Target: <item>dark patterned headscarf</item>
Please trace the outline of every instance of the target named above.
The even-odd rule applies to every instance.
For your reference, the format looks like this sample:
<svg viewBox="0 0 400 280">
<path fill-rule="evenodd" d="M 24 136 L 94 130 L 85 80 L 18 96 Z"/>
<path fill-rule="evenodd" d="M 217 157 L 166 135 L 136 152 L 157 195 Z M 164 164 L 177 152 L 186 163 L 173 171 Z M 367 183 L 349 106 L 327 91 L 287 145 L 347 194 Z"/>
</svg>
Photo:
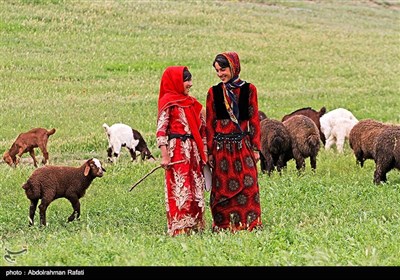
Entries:
<svg viewBox="0 0 400 280">
<path fill-rule="evenodd" d="M 223 52 L 222 55 L 228 60 L 231 72 L 233 77 L 231 78 L 234 79 L 239 76 L 241 70 L 240 61 L 238 54 L 235 52 Z"/>
<path fill-rule="evenodd" d="M 239 76 L 241 69 L 239 55 L 235 52 L 224 52 L 216 56 L 216 61 L 218 56 L 224 56 L 227 60 L 232 74 L 232 78 L 228 82 L 224 84 L 224 91 L 229 98 L 231 102 L 230 102 L 231 111 L 227 108 L 232 120 L 233 121 L 238 124 L 239 115 L 239 111 L 238 102 L 236 97 L 233 92 L 233 89 L 239 88 L 245 84 L 245 81 L 240 80 Z"/>
</svg>

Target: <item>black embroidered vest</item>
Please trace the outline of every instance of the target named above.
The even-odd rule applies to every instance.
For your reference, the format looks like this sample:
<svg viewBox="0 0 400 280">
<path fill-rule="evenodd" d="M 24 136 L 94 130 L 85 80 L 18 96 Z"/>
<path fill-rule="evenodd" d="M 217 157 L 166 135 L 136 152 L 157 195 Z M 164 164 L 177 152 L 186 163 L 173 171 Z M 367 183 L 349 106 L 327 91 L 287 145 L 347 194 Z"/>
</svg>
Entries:
<svg viewBox="0 0 400 280">
<path fill-rule="evenodd" d="M 217 85 L 213 87 L 214 102 L 214 106 L 216 111 L 216 119 L 230 119 L 229 115 L 225 106 L 223 93 L 222 82 Z M 239 120 L 249 120 L 249 93 L 250 95 L 249 86 L 251 84 L 246 82 L 240 89 L 239 100 L 238 99 L 239 111 Z"/>
</svg>

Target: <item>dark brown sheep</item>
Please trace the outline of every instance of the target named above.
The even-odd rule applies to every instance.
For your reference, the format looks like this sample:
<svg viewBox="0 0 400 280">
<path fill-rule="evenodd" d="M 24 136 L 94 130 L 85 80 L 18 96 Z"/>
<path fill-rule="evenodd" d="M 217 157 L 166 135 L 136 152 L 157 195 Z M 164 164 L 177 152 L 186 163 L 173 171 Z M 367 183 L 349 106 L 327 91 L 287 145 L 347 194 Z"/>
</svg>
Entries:
<svg viewBox="0 0 400 280">
<path fill-rule="evenodd" d="M 297 170 L 302 171 L 305 169 L 305 159 L 309 157 L 310 161 L 311 168 L 315 171 L 316 167 L 316 160 L 320 147 L 320 137 L 319 131 L 315 123 L 309 117 L 302 115 L 295 115 L 282 122 L 288 131 L 291 139 L 292 155 L 296 162 L 296 166 Z M 289 157 L 287 161 L 290 159 Z"/>
<path fill-rule="evenodd" d="M 39 205 L 40 221 L 40 225 L 46 226 L 46 210 L 50 203 L 56 199 L 64 197 L 69 200 L 73 208 L 73 213 L 68 219 L 68 223 L 80 217 L 80 204 L 79 199 L 84 196 L 87 189 L 96 177 L 102 177 L 104 172 L 106 171 L 102 166 L 101 162 L 95 158 L 87 160 L 81 167 L 57 166 L 46 166 L 36 169 L 22 187 L 25 191 L 27 197 L 31 202 L 29 210 L 29 225 L 34 225 L 34 216 L 38 202 L 41 198 L 41 204 Z"/>
<path fill-rule="evenodd" d="M 270 176 L 272 172 L 276 169 L 280 173 L 282 169 L 286 166 L 286 158 L 291 157 L 291 139 L 289 133 L 286 128 L 281 121 L 265 118 L 260 122 L 261 134 L 261 147 L 260 160 L 261 170 L 264 174 L 266 172 Z"/>
<path fill-rule="evenodd" d="M 374 142 L 374 153 L 375 169 L 373 182 L 377 185 L 382 182 L 386 182 L 387 180 L 386 174 L 391 170 L 395 168 L 400 170 L 400 126 L 390 126 L 381 131 L 381 132 L 376 138 Z"/>
<path fill-rule="evenodd" d="M 49 130 L 42 128 L 34 128 L 27 132 L 19 134 L 9 150 L 3 154 L 3 159 L 8 165 L 13 166 L 17 166 L 23 153 L 29 153 L 33 160 L 34 166 L 38 167 L 34 149 L 38 147 L 41 151 L 43 155 L 42 163 L 45 165 L 49 159 L 49 155 L 47 149 L 47 145 L 49 136 L 54 134 L 56 130 L 54 128 Z"/>
<path fill-rule="evenodd" d="M 320 118 L 322 116 L 326 113 L 326 107 L 320 107 L 322 108 L 318 111 L 315 110 L 310 107 L 306 107 L 297 110 L 287 115 L 286 115 L 282 118 L 282 122 L 295 115 L 303 115 L 308 117 L 312 120 L 313 120 L 317 127 L 320 135 L 320 139 L 325 146 L 326 143 L 326 139 L 324 134 L 321 129 Z"/>
<path fill-rule="evenodd" d="M 368 159 L 374 159 L 374 142 L 376 137 L 381 134 L 382 130 L 384 130 L 388 125 L 378 121 L 371 119 L 366 119 L 360 121 L 354 125 L 350 132 L 349 137 L 349 144 L 354 153 L 356 160 L 356 164 L 358 164 L 362 167 L 364 166 L 364 162 Z"/>
</svg>

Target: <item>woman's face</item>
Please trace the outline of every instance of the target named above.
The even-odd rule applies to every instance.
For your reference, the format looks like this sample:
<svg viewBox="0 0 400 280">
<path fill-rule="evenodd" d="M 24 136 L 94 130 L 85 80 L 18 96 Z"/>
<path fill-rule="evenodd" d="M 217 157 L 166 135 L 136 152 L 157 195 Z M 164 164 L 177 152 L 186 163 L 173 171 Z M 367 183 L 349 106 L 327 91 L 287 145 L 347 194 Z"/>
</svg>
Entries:
<svg viewBox="0 0 400 280">
<path fill-rule="evenodd" d="M 217 75 L 221 80 L 223 83 L 227 83 L 232 78 L 232 74 L 230 68 L 228 67 L 224 68 L 220 67 L 219 63 L 217 62 L 215 62 L 214 68 L 215 68 Z"/>
<path fill-rule="evenodd" d="M 189 95 L 190 88 L 192 87 L 192 81 L 191 79 L 187 81 L 184 81 L 183 85 L 184 87 L 184 93 L 185 95 Z"/>
</svg>

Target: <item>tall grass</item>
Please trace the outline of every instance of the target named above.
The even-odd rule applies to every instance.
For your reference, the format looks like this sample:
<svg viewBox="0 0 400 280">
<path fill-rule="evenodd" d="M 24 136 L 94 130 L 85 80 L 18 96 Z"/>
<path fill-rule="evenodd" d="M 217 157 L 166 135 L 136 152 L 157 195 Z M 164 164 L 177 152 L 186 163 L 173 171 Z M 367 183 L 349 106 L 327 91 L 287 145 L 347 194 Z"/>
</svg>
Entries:
<svg viewBox="0 0 400 280">
<path fill-rule="evenodd" d="M 65 222 L 72 210 L 68 201 L 63 198 L 52 203 L 47 212 L 48 227 L 28 226 L 28 201 L 21 187 L 35 168 L 25 154 L 21 165 L 14 169 L 0 163 L 0 234 L 2 250 L 18 251 L 27 247 L 27 252 L 17 256 L 11 263 L 2 257 L 1 266 L 394 266 L 400 265 L 400 179 L 398 170 L 388 172 L 388 183 L 378 186 L 373 185 L 374 161 L 367 161 L 363 169 L 356 165 L 354 156 L 347 144 L 344 155 L 323 150 L 319 152 L 316 172 L 312 174 L 308 162 L 304 175 L 298 176 L 292 161 L 282 176 L 259 174 L 263 229 L 253 232 L 211 233 L 211 215 L 207 204 L 207 230 L 202 234 L 171 238 L 166 233 L 166 220 L 164 200 L 163 171 L 157 171 L 129 193 L 130 186 L 156 166 L 157 162 L 129 162 L 129 153 L 124 151 L 119 162 L 113 165 L 106 163 L 107 140 L 101 124 L 123 122 L 141 131 L 154 155 L 160 155 L 155 142 L 157 102 L 160 77 L 165 67 L 171 65 L 187 65 L 193 74 L 192 94 L 204 104 L 208 88 L 219 82 L 211 65 L 216 53 L 233 49 L 240 54 L 242 66 L 241 78 L 255 84 L 258 88 L 260 109 L 276 120 L 298 108 L 309 106 L 318 109 L 325 105 L 330 110 L 341 107 L 351 110 L 358 119 L 372 118 L 383 122 L 400 123 L 400 44 L 399 4 L 394 1 L 87 1 L 27 0 L 23 1 L 1 1 L 0 18 L 0 124 L 0 153 L 9 148 L 18 134 L 33 127 L 57 128 L 57 132 L 49 139 L 50 164 L 79 165 L 90 157 L 97 157 L 107 164 L 105 177 L 95 180 L 81 201 L 81 219 L 70 223 Z"/>
</svg>

